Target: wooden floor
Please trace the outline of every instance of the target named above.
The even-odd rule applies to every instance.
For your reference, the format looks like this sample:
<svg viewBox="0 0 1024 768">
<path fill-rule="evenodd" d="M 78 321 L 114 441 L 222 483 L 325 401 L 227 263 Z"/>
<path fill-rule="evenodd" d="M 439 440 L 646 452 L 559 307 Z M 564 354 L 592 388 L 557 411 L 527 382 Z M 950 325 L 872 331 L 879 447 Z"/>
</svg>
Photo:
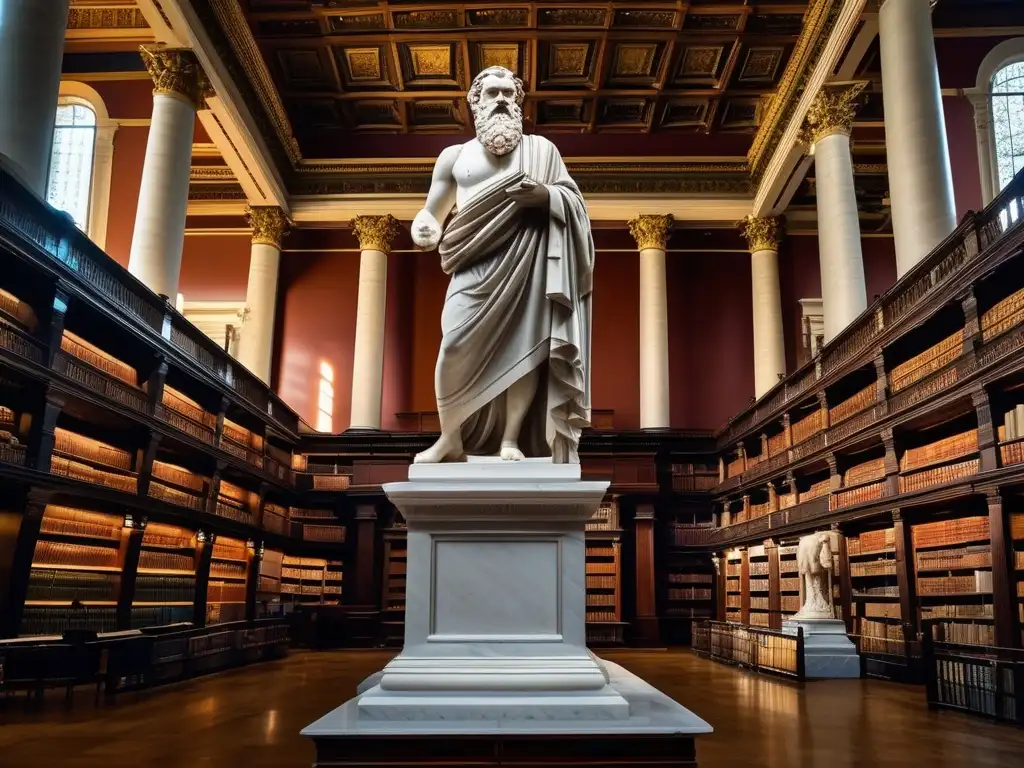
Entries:
<svg viewBox="0 0 1024 768">
<path fill-rule="evenodd" d="M 313 746 L 297 735 L 301 728 L 352 695 L 357 682 L 386 663 L 390 652 L 359 652 L 294 652 L 285 660 L 229 672 L 135 696 L 124 696 L 113 706 L 94 708 L 90 693 L 81 688 L 74 709 L 65 712 L 58 697 L 40 711 L 26 713 L 20 701 L 0 702 L 0 765 L 4 768 L 94 768 L 151 767 L 300 768 L 312 764 Z M 687 651 L 619 652 L 605 655 L 651 682 L 715 726 L 715 734 L 696 741 L 700 768 L 724 766 L 771 766 L 779 768 L 832 768 L 889 766 L 913 768 L 1005 768 L 1024 764 L 1024 731 L 952 713 L 928 711 L 922 689 L 874 681 L 836 681 L 809 683 L 802 687 L 696 658 Z"/>
</svg>

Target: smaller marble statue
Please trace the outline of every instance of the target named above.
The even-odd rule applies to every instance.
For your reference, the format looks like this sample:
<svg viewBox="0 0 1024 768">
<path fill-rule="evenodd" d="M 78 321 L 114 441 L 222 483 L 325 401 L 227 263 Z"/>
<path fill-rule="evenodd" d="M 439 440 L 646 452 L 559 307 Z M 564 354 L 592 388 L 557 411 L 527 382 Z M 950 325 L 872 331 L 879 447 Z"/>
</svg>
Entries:
<svg viewBox="0 0 1024 768">
<path fill-rule="evenodd" d="M 801 619 L 834 619 L 831 582 L 832 568 L 832 557 L 831 536 L 830 532 L 817 532 L 801 538 L 798 543 L 797 558 L 802 606 L 794 618 Z"/>
</svg>

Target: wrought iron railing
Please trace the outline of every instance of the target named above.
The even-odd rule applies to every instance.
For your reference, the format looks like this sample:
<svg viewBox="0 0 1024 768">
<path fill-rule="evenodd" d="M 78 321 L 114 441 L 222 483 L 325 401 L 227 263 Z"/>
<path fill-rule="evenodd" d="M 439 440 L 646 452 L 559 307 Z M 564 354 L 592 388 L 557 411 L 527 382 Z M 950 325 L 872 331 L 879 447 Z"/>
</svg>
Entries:
<svg viewBox="0 0 1024 768">
<path fill-rule="evenodd" d="M 925 637 L 922 646 L 923 663 L 928 703 L 930 707 L 955 710 L 1004 722 L 1024 725 L 1024 651 L 1014 649 L 935 642 Z"/>
</svg>

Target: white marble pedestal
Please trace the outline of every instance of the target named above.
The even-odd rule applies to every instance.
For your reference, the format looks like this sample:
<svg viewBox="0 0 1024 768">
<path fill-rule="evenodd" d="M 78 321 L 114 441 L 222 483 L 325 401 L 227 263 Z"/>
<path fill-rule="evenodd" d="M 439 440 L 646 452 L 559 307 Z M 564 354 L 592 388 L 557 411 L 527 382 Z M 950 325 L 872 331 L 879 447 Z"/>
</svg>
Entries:
<svg viewBox="0 0 1024 768">
<path fill-rule="evenodd" d="M 340 766 L 339 744 L 368 739 L 378 742 L 378 756 L 415 766 L 403 749 L 416 742 L 426 758 L 432 738 L 527 742 L 553 738 L 570 745 L 578 735 L 581 754 L 592 758 L 596 737 L 628 738 L 611 752 L 630 742 L 641 749 L 667 750 L 671 741 L 680 761 L 664 765 L 694 765 L 692 736 L 713 730 L 707 723 L 619 666 L 601 661 L 586 649 L 585 523 L 596 512 L 609 484 L 580 481 L 580 465 L 556 465 L 540 458 L 514 462 L 473 457 L 469 462 L 410 466 L 409 482 L 385 484 L 384 490 L 408 524 L 405 647 L 382 671 L 362 684 L 356 697 L 304 729 L 302 734 L 315 739 L 320 763 Z M 381 739 L 399 736 L 412 741 L 389 743 Z M 663 742 L 655 747 L 637 742 L 656 738 Z M 360 752 L 360 765 L 377 765 Z"/>
<path fill-rule="evenodd" d="M 798 628 L 803 628 L 804 648 L 804 662 L 805 678 L 812 679 L 858 678 L 861 674 L 861 664 L 856 648 L 849 638 L 843 621 L 831 618 L 792 618 L 783 620 L 782 632 L 795 635 Z"/>
</svg>

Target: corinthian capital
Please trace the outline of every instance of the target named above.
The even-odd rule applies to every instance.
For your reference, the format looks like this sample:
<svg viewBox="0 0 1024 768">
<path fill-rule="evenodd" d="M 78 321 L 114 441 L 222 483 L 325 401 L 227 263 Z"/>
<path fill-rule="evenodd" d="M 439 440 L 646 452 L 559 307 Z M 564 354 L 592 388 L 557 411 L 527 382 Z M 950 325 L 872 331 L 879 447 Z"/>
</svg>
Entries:
<svg viewBox="0 0 1024 768">
<path fill-rule="evenodd" d="M 674 223 L 674 217 L 670 214 L 665 215 L 641 215 L 628 222 L 629 229 L 640 250 L 651 248 L 666 250 L 668 235 Z"/>
<path fill-rule="evenodd" d="M 763 217 L 748 216 L 744 221 L 743 236 L 747 239 L 750 252 L 754 253 L 767 250 L 778 251 L 783 232 L 783 223 L 779 218 L 771 217 Z"/>
<path fill-rule="evenodd" d="M 194 53 L 189 49 L 155 48 L 140 46 L 140 54 L 146 67 L 154 82 L 154 94 L 172 95 L 185 99 L 198 109 L 202 107 L 206 97 L 212 95 L 212 88 Z"/>
<path fill-rule="evenodd" d="M 391 214 L 380 216 L 358 216 L 351 221 L 351 226 L 359 241 L 361 250 L 377 250 L 386 254 L 390 253 L 394 238 L 400 229 L 397 221 Z"/>
<path fill-rule="evenodd" d="M 867 84 L 862 82 L 835 87 L 826 87 L 818 94 L 807 113 L 805 129 L 811 142 L 816 143 L 827 137 L 835 134 L 850 135 L 855 117 L 858 97 Z"/>
<path fill-rule="evenodd" d="M 247 206 L 246 211 L 246 216 L 252 230 L 252 243 L 257 244 L 264 244 L 273 246 L 280 249 L 283 236 L 287 233 L 289 225 L 288 219 L 281 208 L 274 206 L 261 206 L 257 207 Z"/>
</svg>

